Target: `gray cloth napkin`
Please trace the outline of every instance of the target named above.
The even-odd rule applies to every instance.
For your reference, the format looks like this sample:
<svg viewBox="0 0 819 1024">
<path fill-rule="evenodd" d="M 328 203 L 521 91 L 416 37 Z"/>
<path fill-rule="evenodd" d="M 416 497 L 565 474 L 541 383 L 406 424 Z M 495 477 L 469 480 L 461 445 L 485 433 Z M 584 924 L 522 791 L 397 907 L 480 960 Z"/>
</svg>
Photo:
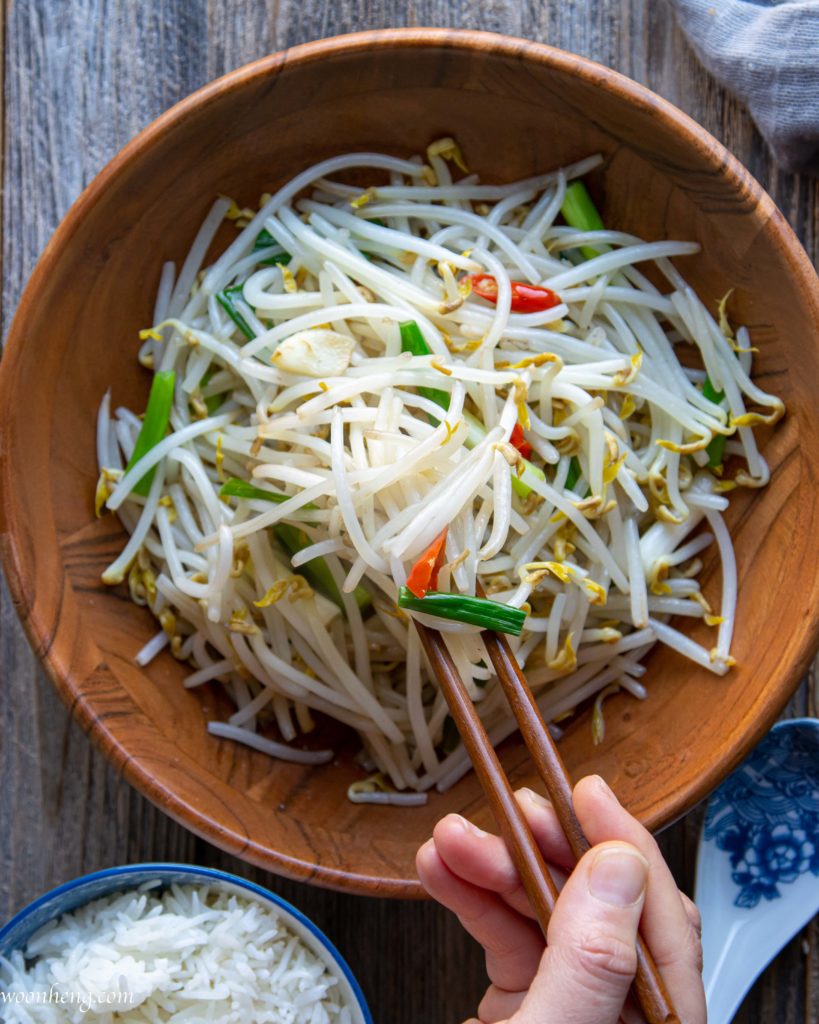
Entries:
<svg viewBox="0 0 819 1024">
<path fill-rule="evenodd" d="M 819 174 L 819 0 L 671 0 L 680 25 L 703 63 L 719 81 L 745 103 L 780 165 L 790 171 Z"/>
</svg>

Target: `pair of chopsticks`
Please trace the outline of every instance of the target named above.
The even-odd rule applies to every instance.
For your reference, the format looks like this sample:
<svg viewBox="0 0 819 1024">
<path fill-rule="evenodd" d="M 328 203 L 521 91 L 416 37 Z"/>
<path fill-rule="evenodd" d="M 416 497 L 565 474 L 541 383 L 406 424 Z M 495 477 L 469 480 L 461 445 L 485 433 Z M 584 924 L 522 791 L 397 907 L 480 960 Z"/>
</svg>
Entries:
<svg viewBox="0 0 819 1024">
<path fill-rule="evenodd" d="M 441 634 L 416 620 L 415 624 L 426 654 L 522 881 L 544 936 L 558 896 L 558 891 L 467 690 Z M 529 751 L 575 857 L 579 859 L 590 847 L 573 808 L 571 782 L 555 743 L 546 725 L 505 635 L 484 629 L 481 636 Z M 637 950 L 638 966 L 632 992 L 649 1024 L 680 1024 L 656 966 L 642 938 L 638 936 Z"/>
</svg>

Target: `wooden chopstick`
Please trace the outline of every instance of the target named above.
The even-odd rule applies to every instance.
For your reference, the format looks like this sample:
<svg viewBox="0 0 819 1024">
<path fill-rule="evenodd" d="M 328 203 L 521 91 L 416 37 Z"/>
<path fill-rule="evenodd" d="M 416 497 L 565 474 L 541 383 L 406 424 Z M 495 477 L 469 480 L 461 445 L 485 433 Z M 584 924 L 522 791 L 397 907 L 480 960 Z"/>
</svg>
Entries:
<svg viewBox="0 0 819 1024">
<path fill-rule="evenodd" d="M 440 633 L 415 620 L 415 624 L 425 651 L 531 903 L 544 936 L 558 895 L 558 891 L 472 701 Z M 556 746 L 505 636 L 486 630 L 481 636 L 540 777 L 543 781 L 574 855 L 579 858 L 590 846 L 573 809 L 571 782 Z M 638 936 L 637 950 L 638 964 L 633 993 L 649 1024 L 680 1024 L 658 971 L 642 937 Z"/>
<path fill-rule="evenodd" d="M 554 740 L 544 721 L 523 673 L 505 635 L 486 630 L 481 635 L 494 668 L 520 729 L 523 739 L 553 805 L 559 822 L 575 857 L 579 859 L 590 847 L 573 807 L 571 781 Z M 658 970 L 642 936 L 637 934 L 637 970 L 633 987 L 635 996 L 649 1024 L 670 1024 L 678 1019 Z"/>
<path fill-rule="evenodd" d="M 533 907 L 537 919 L 545 935 L 549 919 L 559 894 L 555 883 L 545 863 L 526 819 L 516 799 L 479 716 L 440 633 L 415 620 L 415 624 L 425 652 L 439 684 L 502 834 Z"/>
</svg>

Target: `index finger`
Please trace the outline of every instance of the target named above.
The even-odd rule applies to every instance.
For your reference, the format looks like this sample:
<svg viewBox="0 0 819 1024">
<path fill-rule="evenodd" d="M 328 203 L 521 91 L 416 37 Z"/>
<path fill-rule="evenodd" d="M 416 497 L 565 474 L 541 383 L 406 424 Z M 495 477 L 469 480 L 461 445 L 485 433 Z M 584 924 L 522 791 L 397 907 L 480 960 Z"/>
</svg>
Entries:
<svg viewBox="0 0 819 1024">
<path fill-rule="evenodd" d="M 496 894 L 473 885 L 454 874 L 437 852 L 435 840 L 430 840 L 419 849 L 416 859 L 418 874 L 428 894 L 457 915 L 463 926 L 484 949 L 486 954 L 487 972 L 492 982 L 501 989 L 514 992 L 527 989 L 537 971 L 544 944 L 543 937 L 535 924 L 514 911 Z M 467 823 L 461 819 L 465 828 Z"/>
<path fill-rule="evenodd" d="M 437 824 L 434 831 L 435 846 L 439 854 L 453 873 L 471 884 L 499 895 L 514 909 L 532 919 L 535 915 L 508 849 L 500 836 L 484 832 L 473 825 L 468 831 L 460 827 L 461 819 L 450 814 Z M 574 862 L 568 843 L 550 803 L 527 788 L 515 793 L 541 852 L 548 863 L 569 871 Z M 563 872 L 553 870 L 552 874 L 558 886 L 562 883 Z"/>
</svg>

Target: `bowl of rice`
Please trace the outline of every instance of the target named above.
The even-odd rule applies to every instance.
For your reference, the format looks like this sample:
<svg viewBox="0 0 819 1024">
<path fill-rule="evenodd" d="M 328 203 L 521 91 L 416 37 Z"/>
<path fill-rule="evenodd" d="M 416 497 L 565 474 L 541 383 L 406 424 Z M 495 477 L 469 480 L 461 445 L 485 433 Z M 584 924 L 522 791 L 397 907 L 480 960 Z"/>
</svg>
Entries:
<svg viewBox="0 0 819 1024">
<path fill-rule="evenodd" d="M 816 648 L 819 580 L 815 567 L 819 285 L 808 259 L 771 199 L 719 143 L 660 97 L 607 69 L 542 45 L 480 33 L 398 29 L 329 39 L 273 55 L 210 84 L 152 123 L 88 186 L 50 242 L 21 300 L 0 368 L 0 548 L 20 619 L 65 703 L 124 777 L 194 833 L 263 868 L 324 886 L 377 895 L 422 897 L 413 858 L 441 815 L 456 811 L 491 829 L 491 817 L 440 692 L 421 655 L 412 617 L 442 631 L 513 784 L 539 785 L 481 645 L 480 628 L 504 628 L 575 778 L 598 771 L 646 826 L 659 829 L 694 805 L 739 761 L 775 720 Z"/>
<path fill-rule="evenodd" d="M 12 1024 L 46 1021 L 58 1024 L 111 1019 L 124 1022 L 204 1019 L 240 1024 L 263 1020 L 274 1024 L 373 1024 L 360 986 L 340 954 L 317 926 L 286 901 L 252 882 L 219 870 L 180 864 L 138 864 L 108 869 L 67 882 L 24 908 L 0 932 L 0 1020 Z"/>
</svg>

